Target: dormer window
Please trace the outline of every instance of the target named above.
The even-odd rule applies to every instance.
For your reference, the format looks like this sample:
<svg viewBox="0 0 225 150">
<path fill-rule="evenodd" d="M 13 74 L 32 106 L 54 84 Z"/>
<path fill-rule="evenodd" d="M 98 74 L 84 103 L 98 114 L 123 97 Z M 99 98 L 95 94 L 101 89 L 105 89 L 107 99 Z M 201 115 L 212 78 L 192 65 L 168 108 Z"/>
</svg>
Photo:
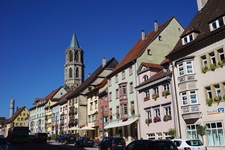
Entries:
<svg viewBox="0 0 225 150">
<path fill-rule="evenodd" d="M 210 31 L 213 31 L 219 28 L 224 25 L 224 18 L 222 17 L 216 20 L 211 23 L 210 24 Z"/>
<path fill-rule="evenodd" d="M 194 40 L 194 37 L 192 32 L 191 34 L 190 34 L 186 36 L 182 39 L 183 45 L 184 45 Z"/>
</svg>

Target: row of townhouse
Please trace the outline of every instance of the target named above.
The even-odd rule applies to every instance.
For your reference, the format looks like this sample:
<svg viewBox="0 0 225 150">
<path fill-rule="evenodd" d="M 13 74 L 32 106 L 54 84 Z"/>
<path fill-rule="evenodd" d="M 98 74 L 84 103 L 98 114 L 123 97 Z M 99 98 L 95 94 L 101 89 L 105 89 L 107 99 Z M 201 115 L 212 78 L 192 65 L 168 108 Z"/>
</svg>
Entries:
<svg viewBox="0 0 225 150">
<path fill-rule="evenodd" d="M 225 2 L 222 0 L 197 0 L 199 9 L 188 27 L 184 30 L 182 26 L 174 16 L 159 26 L 156 20 L 154 23 L 154 30 L 146 34 L 142 29 L 141 37 L 119 63 L 113 58 L 108 61 L 103 59 L 101 64 L 85 81 L 79 80 L 82 75 L 82 63 L 78 63 L 74 69 L 70 66 L 74 61 L 81 60 L 71 49 L 66 56 L 66 62 L 69 61 L 65 66 L 65 81 L 66 85 L 75 85 L 74 88 L 65 88 L 66 93 L 56 97 L 58 102 L 50 103 L 49 100 L 53 101 L 53 98 L 47 99 L 44 103 L 37 106 L 43 106 L 44 116 L 43 131 L 57 134 L 68 133 L 79 133 L 81 136 L 83 133 L 92 138 L 101 138 L 104 136 L 119 136 L 124 137 L 127 142 L 137 139 L 167 139 L 171 138 L 170 129 L 175 129 L 177 138 L 197 138 L 203 141 L 208 147 L 208 149 L 221 149 L 225 148 L 224 134 L 225 129 L 224 125 L 225 121 L 224 107 L 225 93 L 225 68 L 224 70 L 225 56 L 224 52 L 225 44 L 224 34 L 225 28 Z M 204 125 L 206 132 L 202 138 L 197 132 L 197 128 Z M 79 44 L 75 42 L 73 51 L 79 49 Z M 74 35 L 71 43 L 74 43 Z"/>
</svg>

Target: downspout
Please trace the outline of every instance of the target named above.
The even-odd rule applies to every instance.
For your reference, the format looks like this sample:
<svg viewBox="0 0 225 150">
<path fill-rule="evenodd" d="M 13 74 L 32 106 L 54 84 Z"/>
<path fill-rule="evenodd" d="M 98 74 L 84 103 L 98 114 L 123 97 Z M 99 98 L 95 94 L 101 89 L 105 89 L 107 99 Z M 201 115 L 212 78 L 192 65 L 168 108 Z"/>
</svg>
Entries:
<svg viewBox="0 0 225 150">
<path fill-rule="evenodd" d="M 137 109 L 138 119 L 138 127 L 139 131 L 138 132 L 138 139 L 142 138 L 140 137 L 141 135 L 141 131 L 140 127 L 141 127 L 140 119 L 138 118 L 140 118 L 139 109 Z M 135 75 L 136 73 L 135 78 L 136 86 L 138 85 L 137 81 L 138 82 L 137 80 L 138 76 L 136 69 L 137 71 L 136 67 L 137 69 L 137 63 L 136 63 L 133 61 L 135 65 L 134 64 L 135 68 Z M 136 94 L 136 96 L 137 108 L 139 108 L 138 98 L 138 94 L 137 90 L 135 90 Z"/>
<path fill-rule="evenodd" d="M 174 67 L 173 63 L 171 63 L 172 65 L 172 72 L 173 80 L 173 84 L 175 95 L 176 108 L 177 112 L 176 110 L 177 114 L 177 118 L 178 126 L 179 134 L 175 134 L 178 135 L 179 138 L 182 138 L 181 135 L 180 121 L 180 117 L 178 103 L 177 93 L 176 84 L 174 71 Z M 174 119 L 175 127 L 175 130 L 177 128 L 176 121 L 176 119 Z M 172 95 L 173 100 L 174 98 L 172 93 Z M 174 118 L 175 118 L 175 112 L 174 114 Z M 174 108 L 175 110 L 175 105 Z M 175 104 L 174 102 L 173 104 Z"/>
</svg>

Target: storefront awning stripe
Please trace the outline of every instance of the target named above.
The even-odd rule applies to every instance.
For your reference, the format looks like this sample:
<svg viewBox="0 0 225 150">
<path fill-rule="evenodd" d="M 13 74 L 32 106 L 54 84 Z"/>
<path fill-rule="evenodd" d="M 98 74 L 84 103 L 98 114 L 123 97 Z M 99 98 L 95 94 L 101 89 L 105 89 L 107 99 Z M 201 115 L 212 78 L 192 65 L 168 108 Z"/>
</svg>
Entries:
<svg viewBox="0 0 225 150">
<path fill-rule="evenodd" d="M 125 126 L 129 125 L 136 121 L 138 119 L 131 119 L 133 120 L 128 120 L 123 122 L 113 123 L 111 123 L 105 126 L 104 129 L 114 128 L 118 127 Z"/>
</svg>

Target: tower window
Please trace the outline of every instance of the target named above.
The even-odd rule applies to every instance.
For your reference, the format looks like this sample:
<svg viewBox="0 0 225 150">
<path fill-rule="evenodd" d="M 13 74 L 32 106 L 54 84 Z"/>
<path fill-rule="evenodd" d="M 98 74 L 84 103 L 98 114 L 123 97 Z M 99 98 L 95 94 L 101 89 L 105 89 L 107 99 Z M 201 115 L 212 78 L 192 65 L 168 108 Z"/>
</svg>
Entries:
<svg viewBox="0 0 225 150">
<path fill-rule="evenodd" d="M 70 50 L 69 55 L 69 61 L 72 62 L 73 60 L 73 54 Z"/>
<path fill-rule="evenodd" d="M 79 76 L 79 68 L 76 68 L 76 78 L 80 77 Z"/>
<path fill-rule="evenodd" d="M 72 78 L 72 68 L 70 68 L 69 71 L 69 78 Z"/>
</svg>

